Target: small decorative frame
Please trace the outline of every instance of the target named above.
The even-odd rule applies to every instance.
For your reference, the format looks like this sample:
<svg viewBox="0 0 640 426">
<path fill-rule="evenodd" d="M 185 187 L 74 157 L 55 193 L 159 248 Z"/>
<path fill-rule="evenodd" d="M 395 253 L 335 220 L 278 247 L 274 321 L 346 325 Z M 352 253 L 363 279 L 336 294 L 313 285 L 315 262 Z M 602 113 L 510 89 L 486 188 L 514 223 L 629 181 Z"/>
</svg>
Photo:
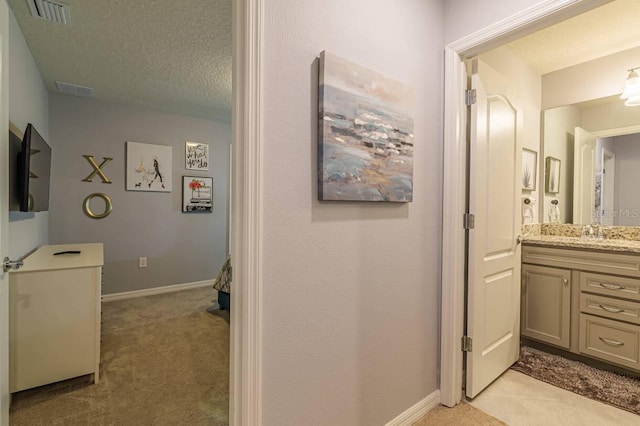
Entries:
<svg viewBox="0 0 640 426">
<path fill-rule="evenodd" d="M 537 152 L 524 148 L 523 147 L 522 158 L 522 190 L 534 191 L 536 189 L 537 173 Z"/>
<path fill-rule="evenodd" d="M 559 193 L 560 175 L 560 171 L 561 161 L 558 159 L 550 156 L 545 158 L 545 191 L 548 193 L 555 194 Z"/>
<path fill-rule="evenodd" d="M 183 183 L 182 212 L 189 213 L 212 213 L 212 209 L 213 205 L 212 200 L 213 191 L 212 187 L 213 183 L 213 178 L 209 177 L 195 176 L 183 176 Z"/>
<path fill-rule="evenodd" d="M 171 192 L 172 186 L 172 146 L 167 146 L 127 141 L 126 146 L 126 190 L 135 191 Z"/>
<path fill-rule="evenodd" d="M 208 144 L 187 141 L 185 144 L 185 168 L 189 170 L 209 171 L 209 148 Z"/>
</svg>

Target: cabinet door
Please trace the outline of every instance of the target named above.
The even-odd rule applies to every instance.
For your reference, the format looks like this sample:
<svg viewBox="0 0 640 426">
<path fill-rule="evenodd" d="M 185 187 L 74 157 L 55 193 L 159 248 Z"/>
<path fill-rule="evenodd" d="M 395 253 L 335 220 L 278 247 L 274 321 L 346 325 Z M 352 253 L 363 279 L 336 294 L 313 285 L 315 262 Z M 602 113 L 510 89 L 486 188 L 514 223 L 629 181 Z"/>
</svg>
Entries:
<svg viewBox="0 0 640 426">
<path fill-rule="evenodd" d="M 568 349 L 570 345 L 570 304 L 571 270 L 529 265 L 524 264 L 522 268 L 522 281 L 523 287 L 521 317 L 521 335 L 556 346 Z"/>
</svg>

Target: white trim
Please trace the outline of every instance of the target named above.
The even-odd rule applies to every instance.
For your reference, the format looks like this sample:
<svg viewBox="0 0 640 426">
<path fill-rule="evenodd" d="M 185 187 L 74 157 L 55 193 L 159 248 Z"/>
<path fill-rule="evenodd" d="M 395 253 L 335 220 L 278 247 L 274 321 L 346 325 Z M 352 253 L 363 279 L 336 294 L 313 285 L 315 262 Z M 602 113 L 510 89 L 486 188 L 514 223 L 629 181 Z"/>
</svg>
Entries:
<svg viewBox="0 0 640 426">
<path fill-rule="evenodd" d="M 608 137 L 619 136 L 636 133 L 640 133 L 640 125 L 632 125 L 628 126 L 603 130 L 594 132 L 589 132 L 597 138 Z"/>
<path fill-rule="evenodd" d="M 444 147 L 443 208 L 443 218 L 441 315 L 441 400 L 444 405 L 451 407 L 460 402 L 462 395 L 462 373 L 463 355 L 460 349 L 460 344 L 464 328 L 465 234 L 463 227 L 463 216 L 465 212 L 466 172 L 466 107 L 464 103 L 464 89 L 466 85 L 466 74 L 462 61 L 454 50 L 445 48 L 445 96 Z"/>
<path fill-rule="evenodd" d="M 465 246 L 462 228 L 462 217 L 465 207 L 465 192 L 466 122 L 463 89 L 467 86 L 461 59 L 475 55 L 526 34 L 606 3 L 611 0 L 547 0 L 539 3 L 521 12 L 487 27 L 446 46 L 445 53 L 444 162 L 443 200 L 442 306 L 441 329 L 441 404 L 452 407 L 462 400 L 462 379 L 463 359 L 460 345 L 464 324 L 464 280 Z"/>
<path fill-rule="evenodd" d="M 385 426 L 410 426 L 424 416 L 430 411 L 437 407 L 440 403 L 440 392 L 437 390 L 432 393 L 402 413 L 392 420 L 388 422 Z"/>
<path fill-rule="evenodd" d="M 204 280 L 195 282 L 178 284 L 131 291 L 102 295 L 102 302 L 105 303 L 120 300 L 141 297 L 166 293 L 190 289 L 200 288 L 202 287 L 213 286 L 214 280 Z"/>
<path fill-rule="evenodd" d="M 233 84 L 232 139 L 234 146 L 234 170 L 232 194 L 232 242 L 233 292 L 231 316 L 230 424 L 234 426 L 257 426 L 261 425 L 262 393 L 262 231 L 262 183 L 263 107 L 262 99 L 263 87 L 263 20 L 264 0 L 239 0 L 233 2 Z"/>
<path fill-rule="evenodd" d="M 613 1 L 614 0 L 546 0 L 532 6 L 510 17 L 504 19 L 451 43 L 447 47 L 466 58 L 474 56 L 538 30 L 572 17 L 591 9 Z"/>
</svg>

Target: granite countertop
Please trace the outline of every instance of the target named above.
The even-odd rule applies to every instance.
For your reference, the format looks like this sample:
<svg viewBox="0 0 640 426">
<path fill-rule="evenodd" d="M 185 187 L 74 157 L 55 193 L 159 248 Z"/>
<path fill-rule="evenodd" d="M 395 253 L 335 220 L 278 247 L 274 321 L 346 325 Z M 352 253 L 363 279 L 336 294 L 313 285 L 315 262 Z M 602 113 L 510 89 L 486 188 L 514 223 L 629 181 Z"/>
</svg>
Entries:
<svg viewBox="0 0 640 426">
<path fill-rule="evenodd" d="M 640 241 L 627 240 L 621 239 L 583 239 L 575 237 L 544 235 L 533 235 L 523 238 L 522 244 L 546 246 L 587 249 L 634 253 L 640 253 Z"/>
</svg>

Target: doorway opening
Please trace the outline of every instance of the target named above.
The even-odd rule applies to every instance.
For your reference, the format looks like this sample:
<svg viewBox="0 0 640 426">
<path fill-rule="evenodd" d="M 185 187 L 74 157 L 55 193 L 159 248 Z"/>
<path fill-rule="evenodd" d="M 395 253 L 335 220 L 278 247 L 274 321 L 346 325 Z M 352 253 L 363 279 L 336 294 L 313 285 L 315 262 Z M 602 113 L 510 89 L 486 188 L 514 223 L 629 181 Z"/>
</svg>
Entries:
<svg viewBox="0 0 640 426">
<path fill-rule="evenodd" d="M 27 73 L 12 72 L 13 77 L 33 76 L 37 84 L 11 85 L 15 100 L 19 95 L 30 101 L 28 117 L 17 117 L 18 102 L 9 102 L 9 117 L 21 133 L 27 121 L 36 121 L 36 111 L 44 110 L 41 129 L 46 128 L 53 150 L 52 205 L 47 235 L 50 244 L 104 241 L 103 319 L 102 364 L 102 371 L 137 395 L 135 387 L 143 382 L 119 377 L 110 366 L 121 372 L 135 365 L 148 368 L 129 371 L 129 377 L 144 377 L 149 385 L 157 380 L 182 379 L 197 382 L 203 407 L 182 410 L 228 423 L 230 334 L 229 321 L 205 312 L 217 295 L 211 286 L 229 253 L 229 144 L 231 140 L 232 24 L 231 2 L 221 2 L 215 8 L 201 2 L 175 3 L 163 10 L 138 8 L 139 16 L 127 5 L 103 10 L 107 5 L 72 5 L 71 28 L 31 17 L 24 1 L 9 1 L 13 51 L 30 56 Z M 126 191 L 128 159 L 126 148 L 129 141 L 172 149 L 167 169 L 144 166 L 158 173 L 173 184 L 170 191 Z M 81 210 L 83 196 L 100 191 L 113 199 L 113 211 L 103 219 L 88 218 Z M 191 212 L 183 201 L 203 203 L 207 190 L 184 188 L 184 177 L 196 178 L 208 185 L 214 212 Z M 190 141 L 209 146 L 209 167 L 192 167 L 187 160 Z M 94 98 L 82 98 L 59 93 L 55 81 L 70 82 L 94 88 Z M 114 182 L 110 185 L 96 176 L 92 182 L 82 181 L 93 169 L 85 156 L 93 156 L 99 164 L 104 156 L 112 158 L 101 170 Z M 123 396 L 122 404 L 135 410 L 150 403 Z M 71 396 L 76 389 L 75 383 L 63 391 L 49 392 L 49 396 Z M 196 310 L 195 324 L 181 333 L 176 327 L 193 317 Z M 181 398 L 167 393 L 166 407 L 180 405 Z M 31 218 L 18 218 L 9 224 L 29 228 Z M 149 179 L 148 189 L 160 183 L 168 189 L 167 181 Z M 216 30 L 215 37 L 194 37 L 194 31 L 209 34 Z M 194 55 L 192 48 L 200 41 L 206 46 Z M 46 52 L 66 58 L 57 63 Z M 157 397 L 161 396 L 160 388 L 147 387 Z M 23 66 L 21 60 L 11 58 L 12 66 Z M 70 413 L 78 418 L 88 412 L 78 410 Z M 167 363 L 152 369 L 153 363 L 164 359 Z M 11 422 L 19 424 L 18 414 L 14 411 Z M 170 286 L 177 292 L 159 294 Z M 196 374 L 190 368 L 202 369 L 203 374 Z M 81 53 L 81 59 L 73 58 L 73 52 Z M 214 86 L 219 96 L 210 96 Z M 14 397 L 14 407 L 18 406 L 20 398 Z M 156 415 L 172 416 L 159 410 Z M 141 162 L 134 160 L 136 170 Z M 17 240 L 10 245 L 17 249 Z"/>
<path fill-rule="evenodd" d="M 456 220 L 456 214 L 452 214 L 453 219 L 444 222 L 443 265 L 443 284 L 443 303 L 443 316 L 442 391 L 442 400 L 445 405 L 454 405 L 462 399 L 461 389 L 464 379 L 462 371 L 463 356 L 460 350 L 459 341 L 463 338 L 464 322 L 463 284 L 465 267 L 463 260 L 465 232 Z M 455 43 L 447 47 L 446 75 L 448 80 L 445 99 L 463 100 L 464 80 L 467 80 L 462 61 L 475 56 L 480 52 L 489 53 L 488 46 L 493 47 L 499 43 L 492 34 L 508 34 L 502 40 L 510 39 L 509 33 L 513 34 L 516 28 L 522 31 L 522 18 L 526 21 L 525 26 L 538 24 L 542 17 L 548 18 L 547 13 L 533 18 L 530 12 L 524 19 L 522 16 L 514 17 L 512 22 L 503 23 L 478 33 L 459 43 Z M 464 146 L 456 135 L 464 134 L 465 115 L 466 111 L 461 102 L 454 101 L 445 108 L 445 180 L 444 197 L 445 211 L 465 213 L 464 206 L 465 185 L 462 179 L 454 175 L 463 171 L 465 158 Z M 540 189 L 545 187 L 544 161 L 547 154 L 539 144 L 540 139 L 530 135 L 539 134 L 540 113 L 544 99 L 537 109 L 524 106 L 524 125 L 531 125 L 535 132 L 525 132 L 521 134 L 524 148 L 534 148 L 537 155 L 537 175 L 534 190 L 523 192 L 529 198 L 535 197 L 538 202 L 536 212 L 538 216 L 537 221 L 542 222 L 545 212 L 545 191 Z M 527 123 L 527 115 L 533 112 L 535 118 Z M 522 76 L 515 73 L 505 73 L 516 79 Z M 567 205 L 561 204 L 561 209 Z"/>
</svg>

